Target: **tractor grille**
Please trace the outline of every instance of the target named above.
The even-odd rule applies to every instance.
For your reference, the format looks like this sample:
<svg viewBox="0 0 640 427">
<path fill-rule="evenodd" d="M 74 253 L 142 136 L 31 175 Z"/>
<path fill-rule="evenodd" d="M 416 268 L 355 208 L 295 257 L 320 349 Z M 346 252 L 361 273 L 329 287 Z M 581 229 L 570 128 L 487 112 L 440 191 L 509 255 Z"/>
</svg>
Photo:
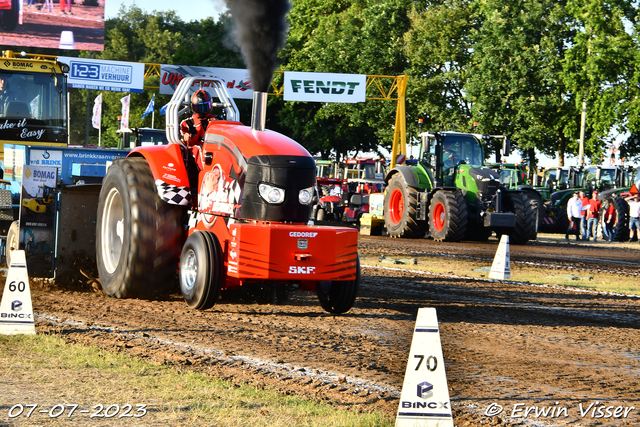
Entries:
<svg viewBox="0 0 640 427">
<path fill-rule="evenodd" d="M 500 187 L 499 176 L 493 170 L 487 169 L 477 169 L 470 169 L 469 174 L 475 179 L 478 190 L 478 199 L 484 202 L 488 202 L 493 198 Z"/>
<path fill-rule="evenodd" d="M 246 219 L 281 222 L 285 221 L 298 222 L 308 222 L 311 212 L 312 205 L 302 205 L 298 200 L 299 191 L 305 188 L 313 187 L 316 183 L 315 168 L 315 162 L 312 157 L 276 155 L 272 156 L 255 156 L 247 159 L 247 168 L 243 191 L 240 217 Z M 258 187 L 259 183 L 265 183 L 285 190 L 285 198 L 283 203 L 276 205 L 265 202 L 259 195 Z"/>
</svg>

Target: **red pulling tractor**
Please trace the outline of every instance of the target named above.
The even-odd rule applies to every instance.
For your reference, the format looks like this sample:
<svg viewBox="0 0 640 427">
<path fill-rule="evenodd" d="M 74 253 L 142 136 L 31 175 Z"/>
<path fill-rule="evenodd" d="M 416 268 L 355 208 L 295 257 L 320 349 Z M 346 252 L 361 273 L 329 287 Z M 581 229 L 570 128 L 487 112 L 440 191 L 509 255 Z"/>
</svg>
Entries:
<svg viewBox="0 0 640 427">
<path fill-rule="evenodd" d="M 108 170 L 101 189 L 97 222 L 97 264 L 103 290 L 107 295 L 118 298 L 148 296 L 172 284 L 178 271 L 180 289 L 188 305 L 194 309 L 205 310 L 216 304 L 222 290 L 269 283 L 279 288 L 315 291 L 324 310 L 333 313 L 346 313 L 355 302 L 360 280 L 360 266 L 357 248 L 357 229 L 308 225 L 316 177 L 314 160 L 302 146 L 286 136 L 264 129 L 267 93 L 255 92 L 251 127 L 242 125 L 234 100 L 228 95 L 224 83 L 218 79 L 189 77 L 182 80 L 167 107 L 167 131 L 168 145 L 135 147 L 126 158 L 115 160 Z M 204 87 L 219 100 L 214 106 L 223 108 L 226 120 L 210 121 L 200 151 L 202 169 L 197 165 L 192 153 L 179 139 L 180 108 L 188 102 L 190 90 Z"/>
</svg>

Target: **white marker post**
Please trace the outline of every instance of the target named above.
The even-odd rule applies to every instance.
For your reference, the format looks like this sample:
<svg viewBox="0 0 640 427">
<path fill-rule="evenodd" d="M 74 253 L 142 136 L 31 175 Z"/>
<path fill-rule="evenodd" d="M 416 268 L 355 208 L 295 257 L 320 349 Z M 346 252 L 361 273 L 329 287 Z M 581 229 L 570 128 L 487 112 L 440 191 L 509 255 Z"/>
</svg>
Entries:
<svg viewBox="0 0 640 427">
<path fill-rule="evenodd" d="M 444 363 L 437 318 L 435 308 L 419 308 L 400 400 L 395 427 L 454 427 Z"/>
<path fill-rule="evenodd" d="M 506 279 L 510 279 L 510 260 L 509 237 L 508 235 L 502 235 L 491 269 L 489 276 L 489 278 L 501 280 Z"/>
<path fill-rule="evenodd" d="M 25 254 L 24 250 L 13 250 L 11 256 L 11 264 L 10 264 L 0 306 L 0 334 L 8 335 L 19 334 L 36 334 L 35 326 Z"/>
</svg>

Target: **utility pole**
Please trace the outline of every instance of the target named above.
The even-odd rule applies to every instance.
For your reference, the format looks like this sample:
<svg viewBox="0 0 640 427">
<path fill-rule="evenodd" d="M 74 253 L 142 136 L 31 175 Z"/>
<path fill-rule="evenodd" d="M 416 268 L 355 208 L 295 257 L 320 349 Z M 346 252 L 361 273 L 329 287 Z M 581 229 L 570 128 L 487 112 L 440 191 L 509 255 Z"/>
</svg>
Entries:
<svg viewBox="0 0 640 427">
<path fill-rule="evenodd" d="M 587 108 L 586 103 L 586 99 L 583 99 L 582 107 L 581 122 L 580 136 L 579 153 L 578 166 L 584 166 L 584 146 L 585 138 L 586 116 L 586 110 Z"/>
</svg>

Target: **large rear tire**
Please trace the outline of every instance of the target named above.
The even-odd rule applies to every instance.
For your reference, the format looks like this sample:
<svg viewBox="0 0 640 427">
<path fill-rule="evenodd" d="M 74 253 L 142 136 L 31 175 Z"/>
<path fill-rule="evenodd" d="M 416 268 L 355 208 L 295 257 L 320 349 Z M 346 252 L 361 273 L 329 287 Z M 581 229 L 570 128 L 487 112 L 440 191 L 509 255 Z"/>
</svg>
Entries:
<svg viewBox="0 0 640 427">
<path fill-rule="evenodd" d="M 463 194 L 458 190 L 452 191 L 438 190 L 433 196 L 430 203 L 429 214 L 429 225 L 431 237 L 436 241 L 442 241 L 453 242 L 462 240 L 467 232 L 468 220 L 468 212 L 466 203 Z"/>
<path fill-rule="evenodd" d="M 355 302 L 359 288 L 361 276 L 360 269 L 360 260 L 358 255 L 357 264 L 356 279 L 349 281 L 325 281 L 316 283 L 316 291 L 321 307 L 326 311 L 333 314 L 341 314 L 350 310 L 353 306 Z"/>
<path fill-rule="evenodd" d="M 518 192 L 505 192 L 504 202 L 507 211 L 515 213 L 516 217 L 515 227 L 509 233 L 511 244 L 522 245 L 526 244 L 530 240 L 534 240 L 537 235 L 537 207 L 524 193 Z"/>
<path fill-rule="evenodd" d="M 118 298 L 155 296 L 174 285 L 183 235 L 182 226 L 183 210 L 178 206 L 168 204 L 160 199 L 150 168 L 145 159 L 141 158 L 117 158 L 110 167 L 104 179 L 99 198 L 96 235 L 96 254 L 99 276 L 102 288 L 106 295 Z"/>
<path fill-rule="evenodd" d="M 423 237 L 427 230 L 427 222 L 417 220 L 418 190 L 407 185 L 401 173 L 397 173 L 392 177 L 386 190 L 386 194 L 384 204 L 384 217 L 387 234 L 392 237 L 401 237 L 416 238 Z"/>
<path fill-rule="evenodd" d="M 224 262 L 222 256 L 222 249 L 216 236 L 210 232 L 202 231 L 194 231 L 187 240 L 182 250 L 179 273 L 181 292 L 189 307 L 199 310 L 205 310 L 214 306 L 219 297 L 222 283 Z"/>
</svg>

